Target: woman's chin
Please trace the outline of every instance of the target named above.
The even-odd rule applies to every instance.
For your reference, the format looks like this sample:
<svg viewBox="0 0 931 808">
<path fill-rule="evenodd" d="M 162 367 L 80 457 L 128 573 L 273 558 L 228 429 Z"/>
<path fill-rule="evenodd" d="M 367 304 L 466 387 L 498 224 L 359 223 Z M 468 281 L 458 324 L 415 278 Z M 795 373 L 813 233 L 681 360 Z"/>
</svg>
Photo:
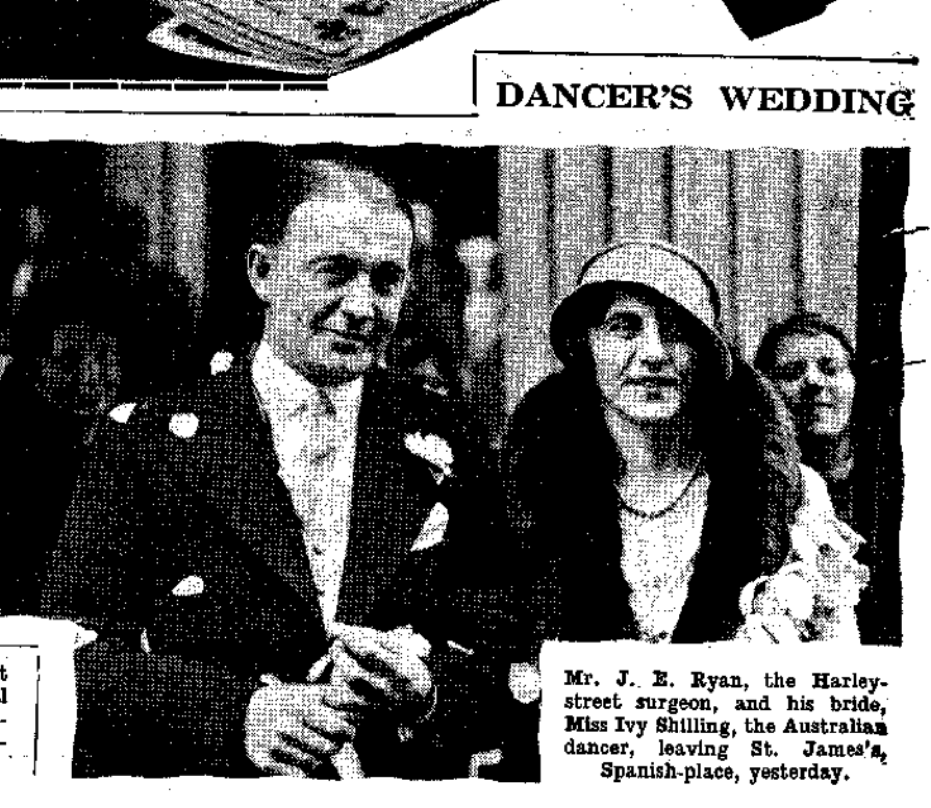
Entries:
<svg viewBox="0 0 931 808">
<path fill-rule="evenodd" d="M 677 417 L 680 410 L 680 401 L 676 400 L 660 400 L 631 402 L 627 401 L 615 401 L 612 407 L 616 413 L 624 419 L 633 423 L 647 425 L 665 423 Z"/>
<path fill-rule="evenodd" d="M 844 431 L 844 425 L 839 424 L 832 420 L 816 420 L 806 430 L 812 438 L 827 440 L 839 437 Z"/>
<path fill-rule="evenodd" d="M 669 408 L 640 408 L 628 410 L 618 410 L 618 414 L 625 420 L 633 424 L 643 426 L 657 426 L 669 423 L 675 419 L 678 414 L 678 407 L 671 407 Z"/>
</svg>

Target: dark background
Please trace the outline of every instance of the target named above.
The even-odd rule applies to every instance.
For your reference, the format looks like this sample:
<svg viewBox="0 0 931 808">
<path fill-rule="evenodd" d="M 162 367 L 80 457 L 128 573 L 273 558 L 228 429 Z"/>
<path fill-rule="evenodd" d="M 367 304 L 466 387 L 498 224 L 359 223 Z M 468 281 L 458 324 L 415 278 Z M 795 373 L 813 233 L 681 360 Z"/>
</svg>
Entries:
<svg viewBox="0 0 931 808">
<path fill-rule="evenodd" d="M 172 386 L 180 378 L 198 374 L 213 353 L 224 348 L 240 353 L 261 336 L 262 314 L 246 274 L 246 254 L 255 237 L 254 219 L 280 198 L 279 186 L 301 161 L 313 158 L 353 158 L 383 173 L 406 199 L 428 205 L 434 215 L 434 239 L 419 253 L 411 288 L 393 345 L 392 362 L 411 369 L 428 361 L 448 384 L 456 385 L 465 356 L 462 314 L 469 288 L 468 274 L 455 254 L 460 241 L 477 236 L 498 236 L 497 152 L 495 148 L 456 149 L 419 145 L 353 149 L 338 144 L 288 148 L 271 145 L 230 143 L 204 149 L 205 216 L 204 293 L 195 300 L 171 264 L 171 245 L 158 250 L 161 260 L 145 254 L 151 241 L 161 236 L 151 231 L 140 207 L 124 199 L 121 181 L 130 181 L 108 169 L 108 149 L 98 144 L 71 142 L 26 144 L 0 140 L 0 157 L 7 171 L 0 193 L 0 224 L 7 246 L 0 271 L 0 353 L 32 355 L 56 324 L 88 320 L 98 330 L 118 334 L 133 367 L 144 366 L 122 397 L 149 395 Z M 9 291 L 16 269 L 28 258 L 37 268 L 28 294 L 15 313 Z M 32 206 L 42 212 L 43 232 L 34 245 L 27 244 L 23 212 Z M 491 287 L 501 288 L 498 276 Z"/>
</svg>

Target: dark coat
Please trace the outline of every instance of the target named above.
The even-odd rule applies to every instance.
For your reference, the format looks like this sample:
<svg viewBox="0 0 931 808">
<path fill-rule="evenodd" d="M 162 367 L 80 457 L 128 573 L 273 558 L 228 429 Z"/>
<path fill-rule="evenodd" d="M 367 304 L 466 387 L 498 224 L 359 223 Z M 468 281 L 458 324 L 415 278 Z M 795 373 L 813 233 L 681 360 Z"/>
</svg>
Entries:
<svg viewBox="0 0 931 808">
<path fill-rule="evenodd" d="M 44 599 L 45 613 L 73 618 L 99 632 L 99 640 L 78 654 L 80 714 L 75 749 L 75 773 L 164 775 L 187 774 L 257 775 L 245 754 L 243 726 L 247 704 L 263 673 L 301 682 L 328 645 L 306 554 L 301 523 L 280 476 L 270 426 L 260 407 L 246 366 L 207 379 L 186 393 L 137 405 L 128 423 L 110 422 L 99 434 L 69 512 Z M 484 509 L 473 506 L 482 465 L 445 398 L 412 381 L 378 371 L 365 378 L 359 418 L 350 529 L 337 621 L 385 630 L 409 624 L 436 643 L 430 664 L 439 683 L 440 703 L 433 723 L 418 728 L 423 743 L 399 744 L 397 725 L 359 734 L 356 745 L 367 773 L 425 777 L 467 773 L 461 712 L 467 699 L 469 673 L 452 652 L 442 653 L 448 639 L 472 648 L 482 640 L 474 619 L 480 598 L 468 577 L 474 541 L 491 537 Z M 406 434 L 438 434 L 452 446 L 454 475 L 438 486 L 427 462 L 404 447 Z M 438 499 L 451 511 L 445 541 L 425 551 L 409 550 Z M 178 413 L 193 413 L 199 421 L 195 436 L 180 439 L 169 430 L 170 419 Z M 181 598 L 171 590 L 190 575 L 204 580 L 204 593 Z M 141 647 L 143 629 L 152 653 Z M 443 723 L 460 731 L 442 734 Z"/>
<path fill-rule="evenodd" d="M 589 641 L 638 638 L 635 620 L 628 602 L 630 591 L 619 565 L 623 543 L 615 484 L 620 460 L 602 414 L 600 392 L 591 376 L 565 370 L 547 377 L 527 394 L 516 410 L 504 443 L 503 462 L 511 525 L 522 540 L 524 591 L 523 637 L 529 654 L 542 639 Z M 738 604 L 740 590 L 757 576 L 775 570 L 788 553 L 788 527 L 798 503 L 798 474 L 790 428 L 777 398 L 749 366 L 737 362 L 734 374 L 706 409 L 702 436 L 704 464 L 710 479 L 707 512 L 686 602 L 671 640 L 675 642 L 701 642 L 728 639 L 742 622 Z"/>
<path fill-rule="evenodd" d="M 57 407 L 39 392 L 36 377 L 22 370 L 27 361 L 16 359 L 0 380 L 0 421 L 4 426 L 0 459 L 5 489 L 0 500 L 0 551 L 4 555 L 0 567 L 0 614 L 38 614 L 48 560 L 56 544 L 86 450 L 84 439 L 89 424 L 65 408 Z"/>
</svg>

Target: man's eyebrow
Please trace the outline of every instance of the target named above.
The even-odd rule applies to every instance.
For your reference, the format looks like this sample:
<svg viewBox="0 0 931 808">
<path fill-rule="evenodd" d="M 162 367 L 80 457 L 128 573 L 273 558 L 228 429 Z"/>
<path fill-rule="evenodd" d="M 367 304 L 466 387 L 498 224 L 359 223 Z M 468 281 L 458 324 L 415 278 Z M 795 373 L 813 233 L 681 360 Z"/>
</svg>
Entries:
<svg viewBox="0 0 931 808">
<path fill-rule="evenodd" d="M 339 269 L 347 265 L 356 266 L 360 265 L 362 262 L 361 258 L 345 253 L 335 253 L 322 255 L 309 260 L 310 265 L 323 265 L 321 266 L 332 265 Z"/>
</svg>

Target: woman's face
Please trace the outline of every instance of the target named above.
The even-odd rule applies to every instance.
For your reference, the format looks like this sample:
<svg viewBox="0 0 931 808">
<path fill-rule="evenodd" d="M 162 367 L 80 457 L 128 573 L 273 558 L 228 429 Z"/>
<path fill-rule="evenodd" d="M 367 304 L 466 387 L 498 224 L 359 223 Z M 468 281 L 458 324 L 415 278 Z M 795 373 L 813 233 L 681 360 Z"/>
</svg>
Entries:
<svg viewBox="0 0 931 808">
<path fill-rule="evenodd" d="M 666 421 L 680 413 L 689 387 L 694 359 L 693 349 L 686 343 L 671 315 L 634 297 L 623 295 L 617 298 L 608 310 L 601 325 L 589 330 L 589 344 L 594 361 L 597 381 L 606 402 L 616 412 L 633 423 L 648 424 Z"/>
<path fill-rule="evenodd" d="M 849 424 L 856 382 L 850 367 L 849 357 L 843 345 L 834 337 L 824 333 L 815 335 L 790 335 L 781 340 L 777 351 L 773 379 L 789 407 L 799 431 L 825 436 L 835 436 L 841 433 Z"/>
</svg>

